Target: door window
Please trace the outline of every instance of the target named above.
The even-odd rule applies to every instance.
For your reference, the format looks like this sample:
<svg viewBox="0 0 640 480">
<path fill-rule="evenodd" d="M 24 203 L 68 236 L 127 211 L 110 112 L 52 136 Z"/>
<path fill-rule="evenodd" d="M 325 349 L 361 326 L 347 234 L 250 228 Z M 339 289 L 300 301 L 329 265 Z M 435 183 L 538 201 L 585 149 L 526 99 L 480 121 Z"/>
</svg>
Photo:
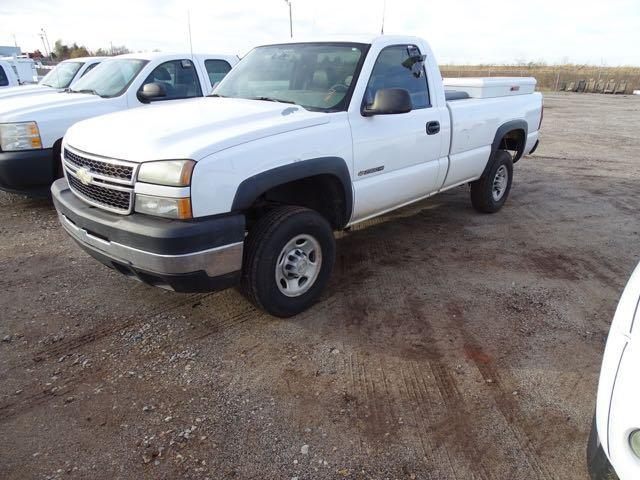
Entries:
<svg viewBox="0 0 640 480">
<path fill-rule="evenodd" d="M 221 81 L 231 69 L 231 65 L 227 61 L 221 60 L 209 59 L 205 61 L 205 67 L 212 86 Z"/>
<path fill-rule="evenodd" d="M 430 107 L 428 87 L 424 65 L 424 58 L 417 47 L 412 45 L 401 45 L 387 47 L 381 51 L 373 68 L 365 94 L 365 104 L 372 104 L 377 90 L 387 88 L 401 88 L 408 91 L 412 99 L 413 109 L 418 109 Z"/>
<path fill-rule="evenodd" d="M 88 66 L 84 72 L 82 73 L 81 77 L 85 76 L 85 75 L 97 66 L 99 65 L 99 61 L 98 63 L 94 63 Z"/>
<path fill-rule="evenodd" d="M 145 84 L 156 83 L 163 85 L 166 91 L 166 97 L 162 97 L 156 100 L 164 100 L 181 99 L 202 96 L 202 92 L 195 68 L 191 60 L 184 59 L 170 61 L 163 63 L 154 69 L 141 86 L 141 91 Z"/>
<path fill-rule="evenodd" d="M 0 66 L 0 87 L 8 86 L 9 83 L 8 78 L 2 66 Z"/>
</svg>

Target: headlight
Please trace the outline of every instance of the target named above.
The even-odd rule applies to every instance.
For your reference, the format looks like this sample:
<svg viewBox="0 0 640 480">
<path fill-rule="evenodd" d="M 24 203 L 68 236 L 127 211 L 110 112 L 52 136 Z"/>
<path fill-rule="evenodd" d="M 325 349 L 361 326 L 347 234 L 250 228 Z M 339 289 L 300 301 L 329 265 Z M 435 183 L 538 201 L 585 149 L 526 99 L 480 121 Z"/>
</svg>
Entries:
<svg viewBox="0 0 640 480">
<path fill-rule="evenodd" d="M 14 151 L 23 150 L 42 149 L 42 144 L 38 127 L 36 122 L 23 122 L 21 123 L 8 123 L 0 124 L 0 148 L 4 151 Z"/>
<path fill-rule="evenodd" d="M 636 456 L 636 457 L 640 458 L 640 430 L 634 430 L 636 431 L 632 432 L 629 438 L 630 445 L 633 452 Z"/>
<path fill-rule="evenodd" d="M 189 186 L 191 181 L 191 176 L 195 162 L 192 160 L 169 160 L 167 161 L 161 161 L 147 162 L 142 164 L 138 173 L 137 180 L 141 182 L 170 186 Z"/>
<path fill-rule="evenodd" d="M 143 213 L 156 216 L 178 219 L 187 219 L 192 218 L 192 214 L 190 198 L 174 198 L 153 196 L 140 194 L 136 194 L 135 201 L 135 211 L 139 213 Z"/>
</svg>

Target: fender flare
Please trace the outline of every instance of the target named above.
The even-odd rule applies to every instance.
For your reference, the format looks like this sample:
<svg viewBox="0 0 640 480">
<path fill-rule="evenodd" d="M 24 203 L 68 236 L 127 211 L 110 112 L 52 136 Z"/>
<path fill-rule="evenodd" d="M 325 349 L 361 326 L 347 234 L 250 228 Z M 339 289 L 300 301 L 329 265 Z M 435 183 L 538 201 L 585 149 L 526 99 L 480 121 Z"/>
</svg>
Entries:
<svg viewBox="0 0 640 480">
<path fill-rule="evenodd" d="M 337 178 L 343 187 L 345 202 L 345 218 L 347 223 L 351 217 L 353 209 L 353 194 L 351 178 L 347 164 L 343 158 L 337 157 L 319 157 L 277 167 L 254 175 L 242 181 L 238 187 L 232 205 L 232 211 L 241 211 L 251 207 L 255 200 L 267 191 L 275 187 L 297 180 L 320 175 L 331 175 Z"/>
<path fill-rule="evenodd" d="M 490 156 L 482 174 L 483 178 L 492 165 L 495 154 L 500 148 L 501 141 L 506 134 L 515 130 L 523 130 L 523 142 L 519 149 L 517 154 L 513 161 L 513 163 L 517 162 L 523 155 L 528 134 L 528 125 L 526 121 L 521 119 L 519 120 L 515 120 L 509 121 L 501 125 L 497 130 L 492 143 Z"/>
</svg>

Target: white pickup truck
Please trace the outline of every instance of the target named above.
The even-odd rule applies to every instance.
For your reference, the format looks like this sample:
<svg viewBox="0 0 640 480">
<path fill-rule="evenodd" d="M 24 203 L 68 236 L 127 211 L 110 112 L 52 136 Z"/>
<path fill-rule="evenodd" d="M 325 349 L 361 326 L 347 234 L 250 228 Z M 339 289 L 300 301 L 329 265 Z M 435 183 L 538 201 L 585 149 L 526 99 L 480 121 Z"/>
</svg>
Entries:
<svg viewBox="0 0 640 480">
<path fill-rule="evenodd" d="M 610 329 L 603 358 L 599 381 L 596 408 L 587 450 L 587 465 L 592 480 L 635 480 L 640 478 L 640 411 L 638 407 L 640 400 L 640 383 L 637 378 L 640 364 L 640 265 L 638 265 L 631 276 L 619 301 Z"/>
<path fill-rule="evenodd" d="M 20 85 L 19 80 L 10 62 L 6 60 L 0 59 L 0 97 L 5 91 L 12 90 Z"/>
<path fill-rule="evenodd" d="M 446 93 L 436 60 L 425 40 L 404 35 L 267 45 L 253 49 L 206 98 L 109 115 L 79 123 L 69 130 L 63 143 L 65 177 L 52 185 L 52 194 L 63 228 L 91 255 L 117 271 L 156 286 L 179 291 L 209 291 L 237 285 L 254 304 L 277 316 L 287 317 L 305 310 L 317 299 L 328 281 L 336 256 L 333 232 L 462 184 L 470 184 L 472 204 L 481 212 L 496 212 L 504 203 L 511 187 L 514 163 L 536 148 L 542 116 L 542 96 L 532 90 L 532 79 L 491 80 L 490 90 L 476 98 L 462 90 Z"/>
<path fill-rule="evenodd" d="M 55 92 L 33 96 L 23 96 L 0 99 L 0 189 L 11 192 L 33 195 L 49 194 L 51 183 L 62 175 L 60 156 L 62 139 L 69 127 L 79 121 L 103 114 L 125 110 L 155 102 L 164 103 L 168 101 L 198 97 L 209 94 L 214 83 L 222 79 L 238 60 L 235 55 L 197 54 L 136 53 L 117 56 L 103 62 L 63 92 Z M 104 138 L 113 138 L 109 131 Z"/>
<path fill-rule="evenodd" d="M 76 81 L 81 78 L 103 61 L 106 57 L 81 57 L 62 61 L 52 69 L 36 84 L 16 86 L 0 90 L 0 100 L 11 97 L 27 95 L 32 95 L 48 93 L 55 91 L 60 91 L 70 87 Z"/>
</svg>

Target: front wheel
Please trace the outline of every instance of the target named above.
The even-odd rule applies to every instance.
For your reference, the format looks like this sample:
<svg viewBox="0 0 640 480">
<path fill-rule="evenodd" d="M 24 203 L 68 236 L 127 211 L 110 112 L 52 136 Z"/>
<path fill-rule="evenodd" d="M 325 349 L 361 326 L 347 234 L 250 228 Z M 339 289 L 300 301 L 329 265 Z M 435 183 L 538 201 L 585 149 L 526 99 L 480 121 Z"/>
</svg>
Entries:
<svg viewBox="0 0 640 480">
<path fill-rule="evenodd" d="M 488 171 L 479 179 L 471 183 L 471 201 L 473 206 L 477 211 L 485 213 L 495 213 L 504 205 L 510 191 L 513 177 L 513 164 L 511 155 L 506 151 L 502 150 L 498 150 L 494 156 L 492 164 Z"/>
<path fill-rule="evenodd" d="M 306 208 L 291 206 L 284 206 L 273 209 L 260 218 L 249 232 L 245 241 L 245 249 L 241 282 L 241 291 L 251 302 L 274 316 L 289 317 L 308 309 L 318 298 L 324 289 L 332 270 L 335 257 L 335 242 L 331 227 L 326 219 L 316 212 Z"/>
</svg>

